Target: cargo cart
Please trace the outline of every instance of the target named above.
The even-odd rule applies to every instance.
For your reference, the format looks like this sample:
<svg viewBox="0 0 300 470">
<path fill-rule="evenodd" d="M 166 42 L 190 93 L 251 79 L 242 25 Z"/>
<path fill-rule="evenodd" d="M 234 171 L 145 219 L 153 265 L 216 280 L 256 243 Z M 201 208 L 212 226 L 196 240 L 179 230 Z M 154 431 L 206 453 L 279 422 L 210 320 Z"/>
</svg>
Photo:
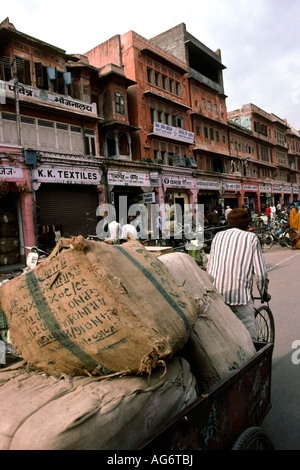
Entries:
<svg viewBox="0 0 300 470">
<path fill-rule="evenodd" d="M 227 378 L 220 381 L 209 389 L 162 427 L 138 445 L 137 449 L 149 452 L 206 450 L 270 450 L 274 448 L 271 441 L 260 426 L 271 407 L 271 376 L 273 344 L 269 343 L 255 342 L 256 354 L 241 367 L 230 374 Z"/>
</svg>

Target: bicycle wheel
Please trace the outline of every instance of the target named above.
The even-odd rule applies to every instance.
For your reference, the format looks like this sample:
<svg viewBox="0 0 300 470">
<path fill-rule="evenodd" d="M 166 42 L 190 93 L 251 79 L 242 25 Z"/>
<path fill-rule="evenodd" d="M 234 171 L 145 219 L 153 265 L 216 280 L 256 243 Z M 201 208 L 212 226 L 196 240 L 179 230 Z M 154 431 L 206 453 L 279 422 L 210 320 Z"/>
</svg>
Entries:
<svg viewBox="0 0 300 470">
<path fill-rule="evenodd" d="M 263 252 L 267 251 L 271 249 L 274 243 L 274 239 L 271 233 L 269 232 L 264 232 L 258 235 L 260 241 L 261 247 Z"/>
<path fill-rule="evenodd" d="M 283 241 L 285 245 L 286 246 L 292 249 L 297 247 L 296 246 L 299 244 L 300 236 L 300 232 L 295 229 L 290 229 L 285 233 Z"/>
<path fill-rule="evenodd" d="M 232 450 L 274 450 L 274 446 L 262 428 L 254 426 L 247 429 L 241 434 L 233 445 Z"/>
<path fill-rule="evenodd" d="M 264 305 L 255 309 L 255 319 L 257 331 L 257 337 L 258 341 L 274 343 L 275 339 L 275 324 L 273 315 L 271 309 L 267 306 Z"/>
</svg>

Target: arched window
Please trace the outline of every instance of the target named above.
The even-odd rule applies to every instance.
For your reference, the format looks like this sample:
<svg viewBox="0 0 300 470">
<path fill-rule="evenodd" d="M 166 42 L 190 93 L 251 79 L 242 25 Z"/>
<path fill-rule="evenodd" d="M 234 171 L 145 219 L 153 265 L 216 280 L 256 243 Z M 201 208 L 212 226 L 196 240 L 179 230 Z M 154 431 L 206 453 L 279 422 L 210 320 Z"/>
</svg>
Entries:
<svg viewBox="0 0 300 470">
<path fill-rule="evenodd" d="M 116 145 L 115 138 L 113 132 L 108 132 L 106 136 L 106 141 L 107 157 L 115 156 L 117 152 L 116 151 Z"/>
<path fill-rule="evenodd" d="M 119 144 L 119 154 L 122 155 L 130 155 L 130 152 L 128 138 L 126 133 L 122 132 L 119 134 L 118 140 Z"/>
</svg>

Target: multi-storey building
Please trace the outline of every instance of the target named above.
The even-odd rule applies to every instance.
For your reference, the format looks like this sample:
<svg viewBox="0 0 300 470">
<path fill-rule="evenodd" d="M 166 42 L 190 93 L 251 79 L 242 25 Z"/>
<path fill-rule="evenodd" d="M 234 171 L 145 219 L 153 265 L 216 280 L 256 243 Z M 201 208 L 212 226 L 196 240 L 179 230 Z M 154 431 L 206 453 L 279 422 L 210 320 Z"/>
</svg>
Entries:
<svg viewBox="0 0 300 470">
<path fill-rule="evenodd" d="M 286 121 L 251 104 L 227 113 L 220 49 L 214 53 L 189 33 L 183 23 L 149 40 L 132 31 L 113 37 L 84 54 L 69 55 L 63 50 L 20 32 L 7 19 L 0 24 L 0 147 L 0 265 L 11 264 L 24 255 L 23 247 L 38 243 L 43 247 L 53 246 L 58 236 L 87 235 L 95 232 L 101 203 L 109 203 L 115 207 L 117 215 L 125 200 L 126 208 L 135 203 L 143 211 L 144 223 L 150 228 L 152 202 L 171 209 L 162 215 L 181 220 L 187 206 L 194 213 L 197 203 L 221 210 L 228 204 L 235 208 L 246 202 L 254 212 L 259 212 L 263 204 L 279 201 L 285 203 L 298 199 L 300 179 L 300 133 L 287 125 Z M 6 223 L 11 218 L 10 229 Z"/>
<path fill-rule="evenodd" d="M 250 132 L 253 144 L 253 152 L 250 161 L 252 165 L 256 182 L 253 182 L 250 197 L 250 190 L 246 196 L 252 203 L 257 210 L 260 210 L 262 204 L 267 204 L 279 202 L 286 205 L 293 201 L 298 200 L 299 190 L 299 168 L 297 152 L 298 133 L 292 127 L 288 125 L 286 121 L 271 113 L 269 113 L 250 103 L 241 108 L 228 113 L 229 122 L 236 124 Z M 240 148 L 240 142 L 235 141 L 231 148 Z"/>
</svg>

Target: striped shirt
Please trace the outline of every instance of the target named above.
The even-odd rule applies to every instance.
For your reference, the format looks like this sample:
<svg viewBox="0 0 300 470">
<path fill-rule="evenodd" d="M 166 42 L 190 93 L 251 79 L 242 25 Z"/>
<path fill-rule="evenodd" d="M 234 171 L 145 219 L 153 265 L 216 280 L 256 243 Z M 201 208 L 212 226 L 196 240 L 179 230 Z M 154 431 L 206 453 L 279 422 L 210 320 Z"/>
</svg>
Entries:
<svg viewBox="0 0 300 470">
<path fill-rule="evenodd" d="M 214 277 L 214 285 L 223 297 L 225 303 L 231 305 L 246 305 L 251 298 L 253 285 L 253 278 L 255 277 L 258 290 L 261 295 L 267 289 L 269 281 L 266 266 L 263 257 L 260 244 L 257 236 L 253 233 L 241 230 L 236 228 L 233 228 L 217 233 L 212 242 L 211 249 L 206 271 Z"/>
</svg>

